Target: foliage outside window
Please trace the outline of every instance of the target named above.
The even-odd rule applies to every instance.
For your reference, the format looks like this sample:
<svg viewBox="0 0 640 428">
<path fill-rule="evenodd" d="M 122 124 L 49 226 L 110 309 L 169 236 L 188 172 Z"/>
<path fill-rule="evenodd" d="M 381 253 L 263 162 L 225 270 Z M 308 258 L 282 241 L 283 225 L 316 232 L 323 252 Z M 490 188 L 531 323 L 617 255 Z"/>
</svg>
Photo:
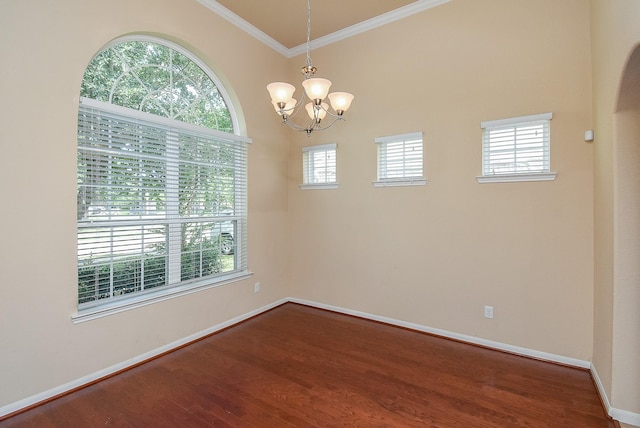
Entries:
<svg viewBox="0 0 640 428">
<path fill-rule="evenodd" d="M 223 96 L 209 74 L 187 53 L 157 40 L 132 40 L 115 44 L 96 55 L 86 70 L 81 89 L 81 102 L 78 119 L 78 301 L 80 310 L 124 301 L 133 296 L 147 298 L 168 290 L 174 292 L 220 283 L 246 272 L 246 159 L 248 139 L 233 134 L 232 116 Z"/>
<path fill-rule="evenodd" d="M 411 133 L 384 137 L 379 137 L 375 139 L 377 146 L 377 181 L 373 184 L 378 187 L 391 186 L 418 185 L 422 185 L 426 184 L 426 180 L 423 175 L 423 137 L 422 132 Z"/>
<path fill-rule="evenodd" d="M 328 144 L 326 145 L 310 146 L 302 148 L 303 158 L 303 185 L 300 187 L 304 189 L 317 188 L 337 188 L 337 181 L 336 144 Z"/>
<path fill-rule="evenodd" d="M 550 172 L 550 122 L 552 118 L 551 112 L 542 114 L 482 122 L 481 127 L 483 131 L 482 148 L 482 177 L 478 177 L 478 182 L 503 181 L 530 181 L 553 180 L 556 174 Z"/>
</svg>

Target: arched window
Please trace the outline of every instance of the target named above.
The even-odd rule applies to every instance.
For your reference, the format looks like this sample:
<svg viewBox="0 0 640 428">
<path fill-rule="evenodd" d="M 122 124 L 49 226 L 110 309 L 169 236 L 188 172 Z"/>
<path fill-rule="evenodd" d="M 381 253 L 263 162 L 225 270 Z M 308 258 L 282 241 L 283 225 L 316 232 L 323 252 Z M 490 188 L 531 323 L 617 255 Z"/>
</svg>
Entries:
<svg viewBox="0 0 640 428">
<path fill-rule="evenodd" d="M 94 57 L 85 72 L 81 88 L 81 96 L 196 125 L 231 133 L 234 131 L 228 99 L 217 79 L 195 56 L 175 45 L 155 39 L 145 40 L 135 40 L 128 41 L 120 41 L 103 50 Z"/>
<path fill-rule="evenodd" d="M 246 241 L 246 223 L 247 139 L 234 134 L 235 116 L 225 93 L 215 77 L 197 58 L 175 45 L 157 38 L 120 39 L 97 54 L 86 69 L 82 82 L 78 124 L 77 218 L 78 230 L 78 295 L 79 313 L 95 313 L 111 307 L 135 306 L 197 289 L 222 284 L 247 274 Z"/>
</svg>

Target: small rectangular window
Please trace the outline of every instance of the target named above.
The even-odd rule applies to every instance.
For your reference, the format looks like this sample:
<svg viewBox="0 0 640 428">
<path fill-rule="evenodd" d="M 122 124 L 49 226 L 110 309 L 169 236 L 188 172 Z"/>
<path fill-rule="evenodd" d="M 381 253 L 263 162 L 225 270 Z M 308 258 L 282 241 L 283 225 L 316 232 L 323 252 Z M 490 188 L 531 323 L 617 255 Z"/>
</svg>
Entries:
<svg viewBox="0 0 640 428">
<path fill-rule="evenodd" d="M 416 185 L 422 185 L 426 184 L 423 174 L 423 136 L 422 132 L 415 132 L 406 134 L 376 138 L 375 141 L 378 147 L 377 176 L 377 181 L 373 184 L 378 187 L 391 186 Z"/>
<path fill-rule="evenodd" d="M 542 114 L 482 122 L 481 127 L 483 131 L 482 146 L 482 177 L 478 177 L 478 182 L 495 181 L 524 181 L 551 180 L 555 178 L 555 173 L 550 173 L 550 122 L 553 113 Z"/>
<path fill-rule="evenodd" d="M 336 144 L 328 144 L 324 145 L 302 147 L 303 157 L 303 185 L 300 187 L 304 189 L 313 188 L 337 188 L 337 181 Z"/>
</svg>

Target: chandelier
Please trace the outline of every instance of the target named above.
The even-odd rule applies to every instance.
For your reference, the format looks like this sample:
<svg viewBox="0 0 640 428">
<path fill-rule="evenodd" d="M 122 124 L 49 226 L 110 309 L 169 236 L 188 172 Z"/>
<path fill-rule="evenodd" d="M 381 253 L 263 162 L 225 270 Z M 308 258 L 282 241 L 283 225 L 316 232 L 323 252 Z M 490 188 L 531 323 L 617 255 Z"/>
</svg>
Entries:
<svg viewBox="0 0 640 428">
<path fill-rule="evenodd" d="M 354 98 L 352 94 L 344 92 L 338 92 L 328 93 L 332 82 L 327 79 L 314 77 L 318 69 L 312 65 L 310 53 L 311 15 L 310 0 L 307 0 L 307 28 L 306 51 L 306 64 L 301 70 L 304 77 L 302 84 L 304 91 L 299 103 L 293 96 L 296 87 L 286 82 L 273 82 L 266 86 L 271 97 L 273 106 L 282 119 L 282 123 L 297 131 L 304 131 L 309 135 L 314 131 L 327 129 L 340 120 L 344 120 L 343 116 L 350 106 Z M 292 120 L 302 109 L 303 104 L 308 117 L 307 125 L 299 125 Z M 324 101 L 328 97 L 329 104 Z M 330 103 L 332 110 L 328 107 Z"/>
</svg>

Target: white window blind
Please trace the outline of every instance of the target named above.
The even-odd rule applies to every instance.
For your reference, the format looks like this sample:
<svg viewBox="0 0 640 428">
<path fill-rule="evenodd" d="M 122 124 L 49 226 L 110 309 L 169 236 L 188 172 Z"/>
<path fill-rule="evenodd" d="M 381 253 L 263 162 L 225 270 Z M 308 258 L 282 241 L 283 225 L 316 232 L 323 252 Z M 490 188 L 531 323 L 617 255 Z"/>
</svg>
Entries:
<svg viewBox="0 0 640 428">
<path fill-rule="evenodd" d="M 552 117 L 551 113 L 491 121 L 480 123 L 483 130 L 483 176 L 523 174 L 542 174 L 550 172 L 550 121 Z"/>
<path fill-rule="evenodd" d="M 415 184 L 426 184 L 423 175 L 423 136 L 421 132 L 384 137 L 379 137 L 375 139 L 378 149 L 377 174 L 377 185 L 392 185 L 396 182 L 398 185 Z"/>
<path fill-rule="evenodd" d="M 246 228 L 247 208 L 247 145 L 250 139 L 93 100 L 82 98 L 78 118 L 78 202 L 77 206 L 79 309 L 88 308 L 161 288 L 196 286 L 217 281 L 247 270 Z"/>
<path fill-rule="evenodd" d="M 324 145 L 302 147 L 303 161 L 303 185 L 318 185 L 337 184 L 336 155 L 337 144 L 328 144 Z"/>
</svg>

